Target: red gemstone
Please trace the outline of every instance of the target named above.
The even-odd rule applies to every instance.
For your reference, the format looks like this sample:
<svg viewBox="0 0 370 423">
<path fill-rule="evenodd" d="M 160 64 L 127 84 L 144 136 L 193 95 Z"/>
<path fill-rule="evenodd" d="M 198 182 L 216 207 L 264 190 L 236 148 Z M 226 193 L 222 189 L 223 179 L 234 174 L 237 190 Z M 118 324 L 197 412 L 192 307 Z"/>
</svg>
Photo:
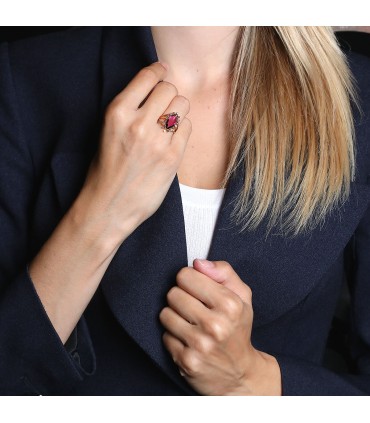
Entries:
<svg viewBox="0 0 370 423">
<path fill-rule="evenodd" d="M 176 123 L 177 125 L 178 120 L 177 115 L 170 115 L 168 119 L 166 125 L 167 129 L 168 129 L 175 125 Z"/>
</svg>

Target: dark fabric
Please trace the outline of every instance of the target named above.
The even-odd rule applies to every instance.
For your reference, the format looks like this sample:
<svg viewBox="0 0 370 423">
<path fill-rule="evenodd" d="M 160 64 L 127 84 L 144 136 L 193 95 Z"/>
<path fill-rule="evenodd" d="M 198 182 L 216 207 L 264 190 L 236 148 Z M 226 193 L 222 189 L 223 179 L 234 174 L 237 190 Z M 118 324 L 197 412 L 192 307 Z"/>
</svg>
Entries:
<svg viewBox="0 0 370 423">
<path fill-rule="evenodd" d="M 356 52 L 370 57 L 370 33 L 366 32 L 356 31 L 336 31 L 336 36 L 339 41 L 342 48 L 349 49 Z"/>
<path fill-rule="evenodd" d="M 0 49 L 0 367 L 0 393 L 12 395 L 196 395 L 184 381 L 163 345 L 161 337 L 163 331 L 157 315 L 165 304 L 166 293 L 175 282 L 176 273 L 187 264 L 185 231 L 179 183 L 176 175 L 163 202 L 157 211 L 130 235 L 120 247 L 106 272 L 98 289 L 66 345 L 62 344 L 43 308 L 27 272 L 27 266 L 73 202 L 83 183 L 88 165 L 97 147 L 103 114 L 106 106 L 127 84 L 141 68 L 158 59 L 149 27 L 125 27 L 121 28 L 81 28 L 2 45 Z M 370 101 L 370 60 L 365 57 L 346 51 L 352 71 L 358 83 L 363 114 L 355 112 L 357 144 L 356 181 L 351 184 L 351 194 L 345 205 L 330 215 L 322 225 L 311 232 L 295 237 L 284 237 L 276 231 L 266 234 L 267 220 L 254 231 L 241 233 L 230 217 L 234 200 L 243 183 L 243 167 L 239 168 L 226 188 L 208 258 L 228 261 L 252 290 L 255 315 L 252 340 L 256 347 L 276 356 L 281 368 L 284 395 L 370 395 L 370 179 L 369 117 Z M 323 367 L 322 360 L 337 300 L 344 280 L 348 280 L 351 294 L 351 354 L 354 369 L 350 374 L 337 374 Z"/>
<path fill-rule="evenodd" d="M 43 26 L 2 26 L 0 29 L 0 42 L 6 42 L 18 40 L 31 37 L 54 32 L 61 31 L 72 27 L 67 27 L 55 26 L 51 27 Z"/>
</svg>

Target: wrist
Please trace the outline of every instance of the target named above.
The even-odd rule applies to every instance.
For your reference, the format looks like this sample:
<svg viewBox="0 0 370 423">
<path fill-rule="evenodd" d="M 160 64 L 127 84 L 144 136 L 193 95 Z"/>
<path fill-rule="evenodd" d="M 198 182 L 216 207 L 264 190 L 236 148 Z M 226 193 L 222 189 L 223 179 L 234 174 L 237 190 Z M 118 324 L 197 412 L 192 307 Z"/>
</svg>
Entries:
<svg viewBox="0 0 370 423">
<path fill-rule="evenodd" d="M 252 348 L 251 355 L 253 356 L 247 361 L 250 363 L 244 377 L 238 392 L 232 393 L 232 395 L 259 396 L 282 396 L 281 374 L 279 365 L 275 357 L 264 352 Z"/>
<path fill-rule="evenodd" d="M 282 394 L 281 374 L 280 367 L 275 357 L 271 355 L 261 351 L 255 350 L 260 357 L 260 365 L 259 372 L 255 374 L 255 377 L 251 379 L 252 386 L 254 386 L 255 395 L 264 395 L 281 396 Z"/>
<path fill-rule="evenodd" d="M 133 216 L 125 218 L 123 215 L 120 219 L 115 218 L 110 213 L 105 210 L 100 210 L 98 204 L 88 208 L 85 196 L 79 196 L 68 211 L 63 219 L 73 232 L 79 234 L 80 238 L 84 240 L 87 248 L 93 248 L 108 256 L 118 249 L 121 244 L 138 226 L 136 220 Z"/>
</svg>

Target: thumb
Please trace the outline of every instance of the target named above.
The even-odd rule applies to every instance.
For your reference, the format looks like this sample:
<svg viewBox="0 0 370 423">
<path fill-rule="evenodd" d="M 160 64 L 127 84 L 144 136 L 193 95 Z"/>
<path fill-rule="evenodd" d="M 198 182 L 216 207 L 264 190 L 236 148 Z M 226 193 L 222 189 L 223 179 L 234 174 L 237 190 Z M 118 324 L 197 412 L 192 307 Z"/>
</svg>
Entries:
<svg viewBox="0 0 370 423">
<path fill-rule="evenodd" d="M 204 274 L 220 284 L 226 287 L 232 291 L 242 299 L 242 301 L 248 304 L 251 304 L 252 295 L 251 290 L 247 284 L 243 282 L 233 268 L 228 262 L 224 261 L 211 261 L 207 260 L 195 259 L 193 262 L 194 269 Z"/>
</svg>

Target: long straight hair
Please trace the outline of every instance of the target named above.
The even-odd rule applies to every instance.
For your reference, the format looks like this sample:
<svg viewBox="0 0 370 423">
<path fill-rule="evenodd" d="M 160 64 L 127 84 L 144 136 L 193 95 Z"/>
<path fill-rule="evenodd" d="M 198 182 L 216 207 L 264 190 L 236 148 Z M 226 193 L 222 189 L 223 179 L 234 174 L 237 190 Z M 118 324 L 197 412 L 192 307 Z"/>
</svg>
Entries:
<svg viewBox="0 0 370 423">
<path fill-rule="evenodd" d="M 242 230 L 254 230 L 265 217 L 269 218 L 267 227 L 269 232 L 276 224 L 282 233 L 295 235 L 314 228 L 324 220 L 328 213 L 345 201 L 350 193 L 350 183 L 354 180 L 355 164 L 354 128 L 351 103 L 357 104 L 353 80 L 345 57 L 338 44 L 331 27 L 240 27 L 232 61 L 229 125 L 229 163 L 222 185 L 224 189 L 232 174 L 242 162 L 245 167 L 244 189 L 239 193 L 232 215 L 237 224 L 242 224 Z"/>
</svg>

